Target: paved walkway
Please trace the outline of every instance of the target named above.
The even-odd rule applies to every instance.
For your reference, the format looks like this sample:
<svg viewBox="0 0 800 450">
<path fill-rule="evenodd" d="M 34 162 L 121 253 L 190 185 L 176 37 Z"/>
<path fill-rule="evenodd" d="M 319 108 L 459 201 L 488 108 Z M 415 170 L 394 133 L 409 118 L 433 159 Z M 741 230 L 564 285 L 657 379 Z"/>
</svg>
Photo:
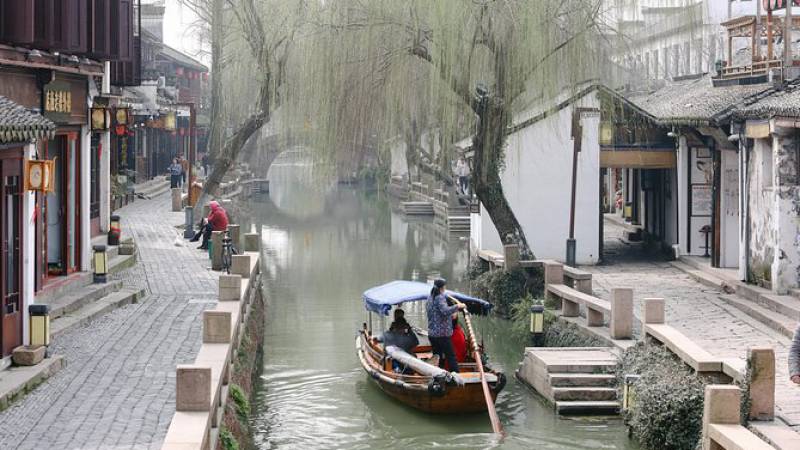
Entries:
<svg viewBox="0 0 800 450">
<path fill-rule="evenodd" d="M 201 342 L 201 314 L 216 298 L 216 278 L 210 270 L 205 254 L 191 246 L 175 247 L 174 242 L 178 231 L 174 226 L 183 222 L 183 213 L 170 212 L 169 194 L 162 194 L 151 200 L 137 200 L 119 211 L 122 218 L 123 234 L 134 235 L 139 251 L 139 264 L 114 276 L 129 285 L 146 287 L 148 295 L 139 303 L 122 307 L 82 327 L 70 330 L 56 339 L 51 350 L 66 357 L 66 367 L 30 394 L 0 414 L 0 449 L 92 449 L 115 448 L 138 449 L 159 448 L 174 412 L 175 404 L 175 364 L 192 362 Z"/>
<path fill-rule="evenodd" d="M 640 244 L 629 244 L 621 240 L 621 228 L 606 220 L 604 241 L 606 261 L 604 265 L 583 268 L 593 272 L 594 290 L 597 295 L 608 299 L 610 289 L 614 287 L 630 287 L 634 288 L 635 312 L 638 317 L 641 309 L 641 299 L 649 297 L 662 297 L 666 299 L 666 319 L 669 324 L 679 329 L 706 350 L 713 354 L 725 357 L 745 358 L 748 347 L 757 346 L 773 346 L 776 352 L 776 412 L 790 422 L 795 429 L 800 432 L 800 387 L 788 381 L 787 353 L 790 340 L 721 300 L 720 296 L 728 295 L 701 284 L 664 260 L 655 260 L 642 249 Z"/>
</svg>

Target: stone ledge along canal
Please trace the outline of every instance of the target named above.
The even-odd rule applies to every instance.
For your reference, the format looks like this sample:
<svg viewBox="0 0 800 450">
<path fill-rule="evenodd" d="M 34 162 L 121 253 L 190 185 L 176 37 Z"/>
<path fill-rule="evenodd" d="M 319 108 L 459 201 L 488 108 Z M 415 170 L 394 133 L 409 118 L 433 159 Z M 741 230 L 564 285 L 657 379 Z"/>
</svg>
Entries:
<svg viewBox="0 0 800 450">
<path fill-rule="evenodd" d="M 254 404 L 252 423 L 258 447 L 264 449 L 500 448 L 517 449 L 636 449 L 619 419 L 563 419 L 512 375 L 522 357 L 522 343 L 513 341 L 504 331 L 508 323 L 497 317 L 481 320 L 475 331 L 484 338 L 489 359 L 504 370 L 509 380 L 496 405 L 507 435 L 502 441 L 493 435 L 487 415 L 435 416 L 413 410 L 384 395 L 362 370 L 355 353 L 355 332 L 367 318 L 361 295 L 365 289 L 395 279 L 427 279 L 429 275 L 442 275 L 455 290 L 465 288 L 457 281 L 463 277 L 468 259 L 468 241 L 448 237 L 428 221 L 410 221 L 394 210 L 384 194 L 331 184 L 308 183 L 314 169 L 301 163 L 276 161 L 270 170 L 270 197 L 249 203 L 244 209 L 261 230 L 266 264 L 264 272 L 268 300 L 263 373 Z M 424 328 L 424 308 L 405 307 L 411 323 Z"/>
</svg>

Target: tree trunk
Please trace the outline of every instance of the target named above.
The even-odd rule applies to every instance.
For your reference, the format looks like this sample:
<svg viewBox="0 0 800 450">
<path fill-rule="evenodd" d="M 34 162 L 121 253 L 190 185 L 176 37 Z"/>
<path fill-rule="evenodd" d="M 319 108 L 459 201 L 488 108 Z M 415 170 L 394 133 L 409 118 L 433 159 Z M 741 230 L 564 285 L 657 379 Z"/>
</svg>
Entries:
<svg viewBox="0 0 800 450">
<path fill-rule="evenodd" d="M 504 194 L 500 174 L 505 149 L 506 129 L 511 116 L 506 106 L 501 100 L 487 95 L 479 100 L 476 109 L 479 119 L 478 131 L 473 139 L 474 159 L 474 169 L 472 175 L 473 188 L 483 207 L 488 213 L 499 234 L 500 238 L 504 245 L 517 244 L 520 248 L 520 255 L 526 259 L 536 259 L 529 246 L 524 232 Z"/>
<path fill-rule="evenodd" d="M 223 128 L 222 105 L 222 66 L 224 35 L 224 4 L 225 0 L 212 0 L 211 34 L 212 78 L 210 124 L 209 136 L 207 146 L 207 155 L 213 160 L 218 154 L 222 146 L 222 132 Z"/>
</svg>

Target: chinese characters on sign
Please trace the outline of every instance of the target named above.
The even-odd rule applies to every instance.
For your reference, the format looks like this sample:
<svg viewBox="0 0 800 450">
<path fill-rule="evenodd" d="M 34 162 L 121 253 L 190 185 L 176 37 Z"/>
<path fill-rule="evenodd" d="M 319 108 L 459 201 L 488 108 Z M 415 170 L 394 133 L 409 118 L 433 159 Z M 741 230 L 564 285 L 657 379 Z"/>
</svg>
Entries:
<svg viewBox="0 0 800 450">
<path fill-rule="evenodd" d="M 57 113 L 68 114 L 71 112 L 71 92 L 67 91 L 60 91 L 50 90 L 46 92 L 45 105 L 45 111 Z"/>
</svg>

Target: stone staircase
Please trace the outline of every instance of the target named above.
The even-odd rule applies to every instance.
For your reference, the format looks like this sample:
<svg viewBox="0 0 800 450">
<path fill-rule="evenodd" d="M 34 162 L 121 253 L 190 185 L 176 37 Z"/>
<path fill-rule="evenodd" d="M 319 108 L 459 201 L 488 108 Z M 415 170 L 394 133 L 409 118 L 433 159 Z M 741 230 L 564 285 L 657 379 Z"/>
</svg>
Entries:
<svg viewBox="0 0 800 450">
<path fill-rule="evenodd" d="M 448 230 L 452 232 L 470 232 L 470 216 L 449 216 L 447 222 Z"/>
<path fill-rule="evenodd" d="M 406 215 L 434 215 L 434 211 L 432 203 L 428 202 L 413 201 L 409 202 L 402 202 L 401 206 Z"/>
<path fill-rule="evenodd" d="M 567 415 L 615 415 L 619 413 L 621 404 L 618 400 L 615 371 L 618 363 L 618 357 L 611 348 L 597 347 L 572 347 L 554 348 L 526 348 L 524 358 L 516 374 L 519 379 L 534 389 L 553 405 L 558 414 Z"/>
</svg>

